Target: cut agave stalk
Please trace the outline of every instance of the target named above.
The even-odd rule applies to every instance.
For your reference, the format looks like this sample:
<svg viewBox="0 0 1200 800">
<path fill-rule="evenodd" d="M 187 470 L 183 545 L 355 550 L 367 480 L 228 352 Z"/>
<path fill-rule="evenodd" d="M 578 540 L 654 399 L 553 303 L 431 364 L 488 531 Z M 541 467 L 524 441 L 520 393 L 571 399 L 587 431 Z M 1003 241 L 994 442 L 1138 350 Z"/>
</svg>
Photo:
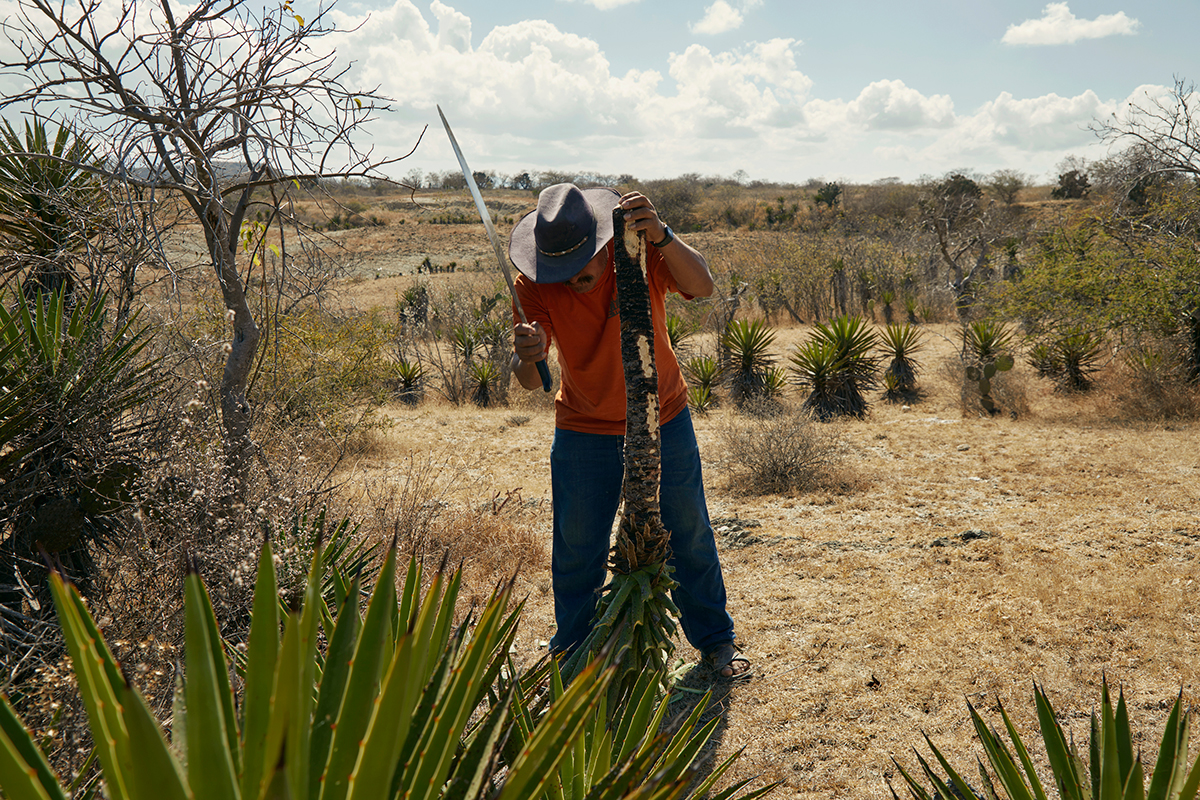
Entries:
<svg viewBox="0 0 1200 800">
<path fill-rule="evenodd" d="M 668 595 L 675 585 L 668 562 L 670 555 L 670 535 L 662 523 L 659 501 L 661 458 L 658 385 L 644 237 L 626 229 L 621 207 L 613 210 L 615 270 L 621 328 L 621 348 L 627 399 L 626 430 L 624 446 L 625 471 L 622 492 L 623 507 L 609 564 L 614 576 L 597 606 L 595 627 L 581 646 L 563 665 L 564 678 L 571 678 L 612 641 L 611 656 L 619 665 L 617 678 L 612 685 L 609 708 L 619 708 L 619 699 L 631 693 L 640 674 L 648 667 L 665 676 L 667 664 L 674 650 L 673 638 L 679 613 Z"/>
</svg>

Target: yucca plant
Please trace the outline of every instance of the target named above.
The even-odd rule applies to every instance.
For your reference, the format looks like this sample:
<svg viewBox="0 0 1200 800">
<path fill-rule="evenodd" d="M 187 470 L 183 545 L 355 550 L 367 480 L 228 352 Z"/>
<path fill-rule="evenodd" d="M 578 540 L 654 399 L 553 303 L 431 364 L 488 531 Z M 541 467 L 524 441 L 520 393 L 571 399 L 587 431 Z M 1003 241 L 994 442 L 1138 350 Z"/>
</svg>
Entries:
<svg viewBox="0 0 1200 800">
<path fill-rule="evenodd" d="M 877 342 L 877 337 L 861 317 L 845 315 L 834 319 L 828 324 L 817 323 L 810 339 L 792 353 L 789 368 L 793 376 L 793 382 L 811 392 L 802 405 L 819 419 L 826 420 L 836 416 L 864 416 L 869 405 L 863 394 L 877 384 L 878 359 L 870 354 Z"/>
<path fill-rule="evenodd" d="M 320 593 L 323 551 L 317 548 L 301 599 L 281 613 L 272 548 L 267 541 L 259 559 L 249 637 L 237 667 L 245 688 L 233 692 L 229 659 L 200 573 L 193 564 L 186 577 L 185 670 L 169 733 L 162 728 L 111 652 L 79 593 L 56 573 L 51 577 L 53 596 L 89 719 L 108 796 L 130 800 L 191 800 L 195 798 L 298 798 L 338 800 L 361 797 L 424 800 L 614 800 L 629 797 L 678 800 L 690 792 L 708 793 L 733 762 L 730 758 L 699 782 L 694 764 L 719 719 L 699 727 L 700 707 L 672 736 L 659 733 L 667 702 L 655 703 L 648 689 L 658 683 L 655 675 L 643 675 L 611 727 L 606 727 L 605 691 L 614 674 L 594 662 L 564 689 L 553 665 L 515 681 L 509 655 L 520 609 L 508 611 L 512 582 L 498 588 L 472 625 L 453 625 L 462 572 L 438 569 L 422 598 L 422 569 L 413 560 L 397 595 L 395 548 L 390 548 L 363 614 L 357 577 L 339 608 L 330 608 Z M 65 800 L 68 793 L 5 696 L 0 702 L 0 785 L 12 799 Z M 552 682 L 549 708 L 536 709 L 537 679 Z M 745 781 L 713 796 L 713 800 L 730 800 L 746 789 Z M 746 793 L 741 800 L 756 800 L 773 786 Z"/>
<path fill-rule="evenodd" d="M 978 765 L 979 789 L 957 772 L 927 736 L 926 740 L 941 772 L 918 753 L 917 760 L 928 787 L 893 758 L 914 800 L 993 800 L 998 797 L 997 784 L 1010 800 L 1046 800 L 1045 784 L 1052 782 L 1063 800 L 1195 800 L 1200 789 L 1200 757 L 1188 768 L 1188 713 L 1182 710 L 1182 697 L 1177 698 L 1169 715 L 1152 774 L 1147 775 L 1133 737 L 1123 691 L 1114 710 L 1106 680 L 1102 683 L 1101 710 L 1092 713 L 1086 763 L 1073 741 L 1069 743 L 1042 688 L 1034 687 L 1039 725 L 1050 771 L 1049 782 L 1037 774 L 1028 748 L 1001 705 L 999 710 L 1011 747 L 994 727 L 988 725 L 969 702 L 968 707 L 975 730 L 987 756 L 987 766 L 981 760 Z"/>
<path fill-rule="evenodd" d="M 775 359 L 770 350 L 775 338 L 775 331 L 762 321 L 734 320 L 728 326 L 722 335 L 720 343 L 723 352 L 728 354 L 726 378 L 733 400 L 739 407 L 748 402 L 763 396 L 768 369 L 773 365 Z"/>
<path fill-rule="evenodd" d="M 1028 351 L 1026 361 L 1036 372 L 1039 378 L 1055 379 L 1061 371 L 1061 366 L 1054 348 L 1051 342 L 1042 340 L 1031 344 Z"/>
<path fill-rule="evenodd" d="M 693 407 L 703 412 L 715 407 L 716 403 L 715 390 L 720 384 L 724 376 L 724 369 L 719 360 L 711 356 L 701 355 L 687 360 L 682 365 L 682 369 L 689 384 L 689 401 Z M 693 399 L 694 394 L 696 399 L 703 398 L 704 404 L 701 409 Z"/>
<path fill-rule="evenodd" d="M 994 362 L 1002 356 L 1009 353 L 1012 348 L 1012 330 L 1002 323 L 989 320 L 978 320 L 965 325 L 961 332 L 963 358 L 969 363 L 985 364 Z"/>
<path fill-rule="evenodd" d="M 1082 392 L 1090 390 L 1093 385 L 1092 375 L 1099 370 L 1105 354 L 1105 349 L 1103 336 L 1093 331 L 1076 327 L 1063 332 L 1052 344 L 1055 355 L 1060 368 L 1057 378 L 1058 385 L 1062 390 L 1070 392 Z"/>
<path fill-rule="evenodd" d="M 685 318 L 675 314 L 668 314 L 665 323 L 666 332 L 672 349 L 678 353 L 683 349 L 687 342 L 697 331 L 697 326 Z"/>
<path fill-rule="evenodd" d="M 95 571 L 92 549 L 105 546 L 126 524 L 122 514 L 133 507 L 133 486 L 143 467 L 147 429 L 128 413 L 156 394 L 162 384 L 153 364 L 140 356 L 151 340 L 148 327 L 139 326 L 137 314 L 114 326 L 108 321 L 105 295 L 76 296 L 72 305 L 67 287 L 31 296 L 19 288 L 0 301 L 0 349 L 4 354 L 4 401 L 0 465 L 0 517 L 8 521 L 0 545 L 0 585 L 24 588 L 16 594 L 7 588 L 0 603 L 17 612 L 25 601 L 31 609 L 50 610 L 40 549 L 56 554 L 66 570 L 86 589 Z"/>
<path fill-rule="evenodd" d="M 394 365 L 394 371 L 396 378 L 397 394 L 401 402 L 407 405 L 418 405 L 423 397 L 424 391 L 425 368 L 419 360 L 411 360 L 401 359 Z"/>
<path fill-rule="evenodd" d="M 911 400 L 916 394 L 916 379 L 919 366 L 913 357 L 923 346 L 923 333 L 911 323 L 887 325 L 879 338 L 881 348 L 888 363 L 884 373 L 885 396 L 889 401 Z"/>
<path fill-rule="evenodd" d="M 1016 362 L 1010 352 L 1012 345 L 1012 330 L 1001 323 L 988 320 L 978 320 L 965 325 L 961 331 L 962 347 L 961 355 L 966 380 L 975 383 L 980 395 L 980 404 L 990 416 L 1000 413 L 1000 407 L 992 396 L 992 381 L 998 373 L 1010 370 Z"/>
<path fill-rule="evenodd" d="M 641 674 L 648 669 L 665 679 L 680 614 L 669 594 L 676 586 L 668 560 L 670 555 L 670 533 L 663 525 L 659 506 L 661 465 L 658 382 L 649 291 L 646 279 L 646 242 L 636 232 L 626 229 L 623 209 L 613 209 L 615 278 L 621 325 L 621 348 L 627 400 L 621 513 L 609 564 L 613 577 L 597 604 L 594 625 L 585 640 L 563 664 L 563 673 L 569 680 L 604 653 L 619 670 L 611 692 L 610 709 L 616 709 L 626 702 Z"/>
<path fill-rule="evenodd" d="M 496 400 L 497 387 L 502 375 L 500 368 L 496 363 L 490 360 L 481 360 L 471 363 L 468 367 L 467 372 L 470 385 L 472 402 L 479 407 L 485 408 L 493 405 Z"/>
<path fill-rule="evenodd" d="M 76 277 L 73 272 L 72 255 L 86 246 L 106 208 L 100 181 L 85 167 L 98 165 L 99 158 L 90 142 L 62 126 L 52 136 L 42 120 L 25 122 L 23 136 L 6 120 L 0 131 L 0 242 L 20 257 L 5 261 L 4 269 L 25 269 L 24 283 L 33 290 L 65 287 L 72 292 Z"/>
</svg>

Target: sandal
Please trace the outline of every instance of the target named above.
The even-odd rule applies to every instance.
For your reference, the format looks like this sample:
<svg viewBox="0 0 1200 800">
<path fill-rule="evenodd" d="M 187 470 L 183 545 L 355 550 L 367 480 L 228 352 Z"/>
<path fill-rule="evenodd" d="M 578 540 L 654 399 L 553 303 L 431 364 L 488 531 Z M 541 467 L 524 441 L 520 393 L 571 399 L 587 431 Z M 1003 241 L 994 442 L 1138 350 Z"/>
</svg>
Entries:
<svg viewBox="0 0 1200 800">
<path fill-rule="evenodd" d="M 753 673 L 750 661 L 743 656 L 739 655 L 736 647 L 732 641 L 717 645 L 706 653 L 704 657 L 704 662 L 709 668 L 716 679 L 727 681 L 738 681 L 747 680 L 752 677 Z"/>
</svg>

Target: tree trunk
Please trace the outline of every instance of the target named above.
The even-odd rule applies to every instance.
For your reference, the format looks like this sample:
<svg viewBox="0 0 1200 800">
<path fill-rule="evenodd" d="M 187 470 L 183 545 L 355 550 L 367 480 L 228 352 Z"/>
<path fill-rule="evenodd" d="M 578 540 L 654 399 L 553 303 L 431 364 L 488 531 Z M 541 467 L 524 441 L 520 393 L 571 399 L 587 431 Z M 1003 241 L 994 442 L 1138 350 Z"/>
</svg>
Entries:
<svg viewBox="0 0 1200 800">
<path fill-rule="evenodd" d="M 206 216 L 205 231 L 227 314 L 231 314 L 232 334 L 227 352 L 220 391 L 225 447 L 225 469 L 232 502 L 243 502 L 247 495 L 253 447 L 250 437 L 251 409 L 246 393 L 260 338 L 260 331 L 251 312 L 243 285 L 236 267 L 236 254 L 238 231 L 223 208 L 211 209 Z"/>
</svg>

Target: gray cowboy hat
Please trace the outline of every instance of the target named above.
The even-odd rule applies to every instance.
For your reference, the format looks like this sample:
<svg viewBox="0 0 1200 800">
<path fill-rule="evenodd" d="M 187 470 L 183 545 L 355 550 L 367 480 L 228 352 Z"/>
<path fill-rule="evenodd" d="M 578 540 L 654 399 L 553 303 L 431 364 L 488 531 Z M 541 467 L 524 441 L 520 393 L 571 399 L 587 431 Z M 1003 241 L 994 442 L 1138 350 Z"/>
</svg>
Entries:
<svg viewBox="0 0 1200 800">
<path fill-rule="evenodd" d="M 565 282 L 580 272 L 596 254 L 606 246 L 613 236 L 612 211 L 621 196 L 616 191 L 608 188 L 580 189 L 573 184 L 563 183 L 548 187 L 540 193 L 537 208 L 520 219 L 511 232 L 509 254 L 514 264 L 523 275 L 540 284 Z"/>
</svg>

